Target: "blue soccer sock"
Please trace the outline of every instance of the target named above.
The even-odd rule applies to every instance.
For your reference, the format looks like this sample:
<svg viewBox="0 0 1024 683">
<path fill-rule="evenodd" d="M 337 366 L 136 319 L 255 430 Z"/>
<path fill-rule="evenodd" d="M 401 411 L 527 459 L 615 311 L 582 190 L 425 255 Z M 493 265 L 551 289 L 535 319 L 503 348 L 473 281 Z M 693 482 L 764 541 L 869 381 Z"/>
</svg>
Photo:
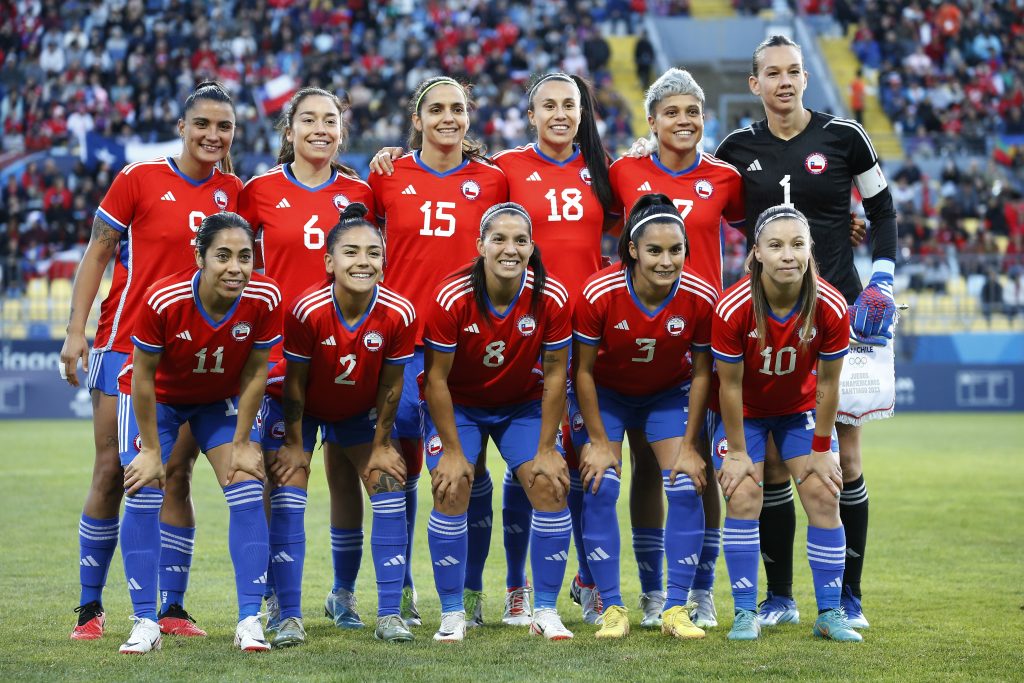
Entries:
<svg viewBox="0 0 1024 683">
<path fill-rule="evenodd" d="M 752 520 L 734 519 L 726 516 L 723 532 L 723 546 L 735 608 L 754 611 L 756 606 L 760 544 L 759 537 L 759 523 L 757 519 Z"/>
<path fill-rule="evenodd" d="M 451 516 L 433 510 L 428 521 L 428 542 L 433 568 L 435 583 L 440 599 L 442 613 L 456 611 L 464 611 L 463 596 L 468 539 L 467 513 Z"/>
<path fill-rule="evenodd" d="M 527 531 L 531 528 L 533 509 L 522 485 L 510 470 L 506 470 L 503 481 L 503 494 L 502 515 L 503 537 L 507 567 L 506 580 L 506 587 L 511 589 L 527 586 L 526 563 L 531 534 Z"/>
<path fill-rule="evenodd" d="M 632 544 L 637 563 L 641 589 L 644 593 L 663 590 L 663 568 L 665 556 L 665 530 L 661 528 L 642 528 L 632 527 Z"/>
<path fill-rule="evenodd" d="M 194 548 L 195 527 L 180 527 L 160 522 L 160 572 L 159 576 L 160 606 L 161 614 L 174 604 L 184 607 L 184 595 L 187 590 Z"/>
<path fill-rule="evenodd" d="M 663 483 L 668 505 L 665 532 L 665 547 L 668 569 L 667 599 L 665 609 L 685 605 L 700 561 L 700 554 L 704 536 L 704 518 L 703 501 L 690 477 L 684 474 L 677 474 L 674 485 L 670 483 L 669 470 L 663 470 Z"/>
<path fill-rule="evenodd" d="M 102 594 L 113 554 L 117 546 L 119 530 L 119 521 L 117 517 L 106 519 L 91 518 L 83 513 L 80 520 L 79 531 L 80 553 L 80 606 L 95 601 L 102 601 Z"/>
<path fill-rule="evenodd" d="M 616 506 L 620 491 L 620 481 L 614 470 L 608 469 L 603 476 L 597 494 L 588 491 L 584 494 L 583 511 L 584 519 L 584 541 L 589 567 L 606 609 L 613 605 L 624 606 L 621 595 L 620 578 L 620 562 L 621 544 Z"/>
<path fill-rule="evenodd" d="M 307 504 L 307 491 L 299 487 L 283 486 L 276 489 L 270 494 L 271 512 L 269 527 L 270 555 L 270 575 L 273 579 L 282 619 L 302 616 L 301 603 L 302 582 L 306 544 L 306 535 L 304 527 L 304 517 Z"/>
<path fill-rule="evenodd" d="M 353 594 L 362 558 L 364 537 L 363 528 L 347 529 L 331 527 L 330 531 L 334 576 L 333 590 L 344 589 Z"/>
<path fill-rule="evenodd" d="M 473 482 L 467 514 L 468 532 L 468 552 L 465 570 L 465 586 L 466 590 L 483 591 L 483 574 L 490 547 L 493 522 L 492 504 L 493 486 L 489 473 L 485 471 L 483 475 L 476 478 Z"/>
<path fill-rule="evenodd" d="M 705 528 L 703 542 L 700 555 L 700 563 L 693 581 L 693 589 L 710 590 L 714 587 L 717 560 L 720 553 L 722 534 L 722 530 L 718 528 L 709 529 Z"/>
<path fill-rule="evenodd" d="M 575 547 L 578 566 L 577 574 L 581 584 L 588 586 L 594 585 L 594 580 L 590 570 L 584 543 L 583 505 L 584 495 L 583 487 L 579 471 L 569 469 L 570 485 L 567 501 L 572 521 L 573 537 L 573 543 Z"/>
<path fill-rule="evenodd" d="M 845 567 L 846 545 L 844 526 L 831 529 L 826 529 L 809 526 L 807 530 L 807 553 L 812 575 L 817 605 L 819 612 L 839 607 L 843 584 L 842 580 Z"/>
<path fill-rule="evenodd" d="M 534 579 L 535 601 L 535 609 L 555 608 L 559 591 L 564 579 L 566 563 L 568 558 L 568 549 L 572 528 L 571 517 L 567 508 L 554 512 L 533 511 L 530 536 L 531 556 L 531 568 Z"/>
<path fill-rule="evenodd" d="M 378 597 L 378 616 L 399 615 L 404 575 L 408 563 L 405 554 L 407 546 L 406 494 L 402 491 L 377 494 L 370 496 L 372 511 L 371 549 L 376 574 Z"/>
<path fill-rule="evenodd" d="M 414 582 L 412 574 L 412 562 L 415 526 L 418 504 L 418 490 L 420 475 L 418 474 L 407 478 L 405 486 L 405 505 L 407 544 L 405 556 L 407 560 L 403 582 L 403 586 L 414 587 Z"/>
<path fill-rule="evenodd" d="M 159 488 L 143 487 L 134 495 L 125 497 L 124 519 L 121 528 L 121 546 L 124 569 L 134 614 L 137 618 L 157 619 L 157 592 L 160 550 L 160 528 L 159 517 L 165 493 Z"/>
<path fill-rule="evenodd" d="M 258 614 L 262 601 L 268 572 L 269 552 L 269 533 L 263 502 L 263 483 L 257 480 L 249 480 L 226 486 L 223 490 L 229 509 L 229 523 L 228 546 L 234 569 L 240 620 Z"/>
</svg>

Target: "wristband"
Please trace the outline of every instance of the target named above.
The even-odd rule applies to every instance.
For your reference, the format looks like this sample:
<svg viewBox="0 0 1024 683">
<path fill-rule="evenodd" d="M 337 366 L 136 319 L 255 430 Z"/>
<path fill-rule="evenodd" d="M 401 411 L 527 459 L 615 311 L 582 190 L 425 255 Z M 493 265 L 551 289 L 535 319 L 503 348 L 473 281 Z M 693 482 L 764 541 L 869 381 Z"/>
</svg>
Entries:
<svg viewBox="0 0 1024 683">
<path fill-rule="evenodd" d="M 831 450 L 831 435 L 821 436 L 815 434 L 812 439 L 812 451 L 817 452 L 827 452 Z"/>
</svg>

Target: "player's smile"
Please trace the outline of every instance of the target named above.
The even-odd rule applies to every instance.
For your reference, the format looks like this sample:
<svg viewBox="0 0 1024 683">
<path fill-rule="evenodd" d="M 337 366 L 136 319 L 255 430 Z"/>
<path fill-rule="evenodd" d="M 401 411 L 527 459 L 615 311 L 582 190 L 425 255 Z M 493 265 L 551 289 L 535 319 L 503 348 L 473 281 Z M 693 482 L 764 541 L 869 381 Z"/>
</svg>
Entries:
<svg viewBox="0 0 1024 683">
<path fill-rule="evenodd" d="M 637 243 L 630 243 L 630 251 L 637 260 L 632 272 L 635 292 L 644 304 L 653 308 L 663 299 L 680 276 L 686 252 L 682 232 L 677 222 L 667 220 L 663 223 L 650 223 L 640 236 Z"/>
<path fill-rule="evenodd" d="M 461 88 L 453 85 L 442 84 L 432 87 L 424 96 L 418 114 L 412 115 L 415 128 L 423 132 L 424 142 L 428 141 L 439 147 L 451 147 L 461 145 L 469 126 L 468 109 L 464 93 Z"/>
<path fill-rule="evenodd" d="M 200 296 L 204 301 L 205 305 L 209 299 L 211 311 L 230 306 L 241 293 L 251 278 L 253 254 L 252 243 L 245 231 L 239 228 L 221 230 L 207 249 L 205 258 L 201 259 L 202 275 L 200 282 Z"/>
<path fill-rule="evenodd" d="M 693 95 L 673 95 L 664 98 L 657 103 L 654 114 L 648 120 L 652 133 L 658 138 L 661 161 L 672 170 L 680 170 L 694 163 L 697 145 L 703 136 L 704 122 L 702 106 L 699 99 Z"/>
<path fill-rule="evenodd" d="M 478 240 L 478 251 L 485 261 L 485 269 L 488 275 L 503 281 L 517 281 L 521 278 L 534 248 L 529 229 L 523 218 L 517 215 L 507 214 L 499 216 L 493 220 L 483 237 Z"/>
<path fill-rule="evenodd" d="M 578 132 L 581 114 L 578 91 L 575 84 L 562 80 L 555 79 L 543 83 L 534 94 L 528 114 L 531 125 L 537 128 L 541 145 L 555 147 L 546 151 L 556 154 L 570 144 Z"/>
<path fill-rule="evenodd" d="M 294 145 L 297 157 L 312 159 L 332 158 L 336 155 L 342 139 L 340 116 L 336 106 L 330 98 L 317 95 L 312 95 L 302 99 L 298 104 L 298 109 L 293 116 L 291 125 L 286 132 L 286 138 Z"/>
<path fill-rule="evenodd" d="M 755 247 L 755 257 L 763 264 L 765 274 L 779 285 L 799 284 L 807 268 L 810 256 L 810 238 L 807 228 L 797 220 L 787 219 L 778 219 L 764 227 Z"/>
<path fill-rule="evenodd" d="M 185 144 L 185 149 L 189 156 L 203 164 L 213 165 L 222 160 L 230 150 L 235 128 L 234 114 L 229 104 L 207 100 L 200 100 L 189 112 L 188 120 L 179 122 L 179 133 Z"/>
<path fill-rule="evenodd" d="M 333 274 L 336 285 L 336 292 L 344 291 L 353 294 L 366 294 L 378 283 L 383 267 L 383 248 L 379 233 L 369 227 L 364 226 L 349 229 L 340 237 L 329 254 L 325 254 L 325 266 L 328 274 Z"/>
<path fill-rule="evenodd" d="M 807 75 L 803 68 L 800 52 L 791 46 L 774 46 L 764 50 L 760 60 L 759 73 L 755 76 L 750 76 L 749 83 L 752 92 L 763 99 L 765 105 L 771 109 L 778 109 L 780 113 L 786 113 L 797 108 L 802 108 L 802 94 L 806 86 Z"/>
</svg>

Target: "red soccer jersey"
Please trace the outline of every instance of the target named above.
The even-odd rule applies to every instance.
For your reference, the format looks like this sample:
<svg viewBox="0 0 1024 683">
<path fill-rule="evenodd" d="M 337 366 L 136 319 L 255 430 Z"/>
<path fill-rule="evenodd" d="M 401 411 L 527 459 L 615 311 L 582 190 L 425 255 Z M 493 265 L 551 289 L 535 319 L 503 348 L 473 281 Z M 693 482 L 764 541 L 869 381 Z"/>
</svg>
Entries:
<svg viewBox="0 0 1024 683">
<path fill-rule="evenodd" d="M 285 317 L 284 361 L 271 368 L 270 379 L 284 376 L 287 363 L 310 363 L 305 399 L 305 412 L 318 419 L 332 422 L 346 419 L 365 412 L 375 407 L 381 369 L 384 364 L 406 364 L 413 360 L 416 316 L 412 303 L 381 285 L 376 288 L 372 301 L 361 319 L 351 327 L 346 324 L 336 303 L 332 284 L 308 289 L 296 301 Z M 267 394 L 280 400 L 284 391 L 281 382 L 268 383 Z"/>
<path fill-rule="evenodd" d="M 709 352 L 711 340 L 711 322 L 718 293 L 711 285 L 694 275 L 684 271 L 671 293 L 656 311 L 649 311 L 634 294 L 631 274 L 618 263 L 596 273 L 585 285 L 574 312 L 573 323 L 574 338 L 581 343 L 599 347 L 593 372 L 596 383 L 624 395 L 643 396 L 681 385 L 691 378 L 692 367 L 687 355 L 688 350 Z"/>
<path fill-rule="evenodd" d="M 241 374 L 252 349 L 268 349 L 281 340 L 282 312 L 280 291 L 272 279 L 254 273 L 239 298 L 222 320 L 215 323 L 203 308 L 198 293 L 200 272 L 192 269 L 161 280 L 149 287 L 130 340 L 141 350 L 161 354 L 155 377 L 157 402 L 165 404 L 204 404 L 231 398 L 239 393 Z M 119 388 L 122 393 L 131 394 L 131 359 L 119 377 Z"/>
<path fill-rule="evenodd" d="M 131 336 L 137 312 L 142 309 L 147 288 L 158 280 L 194 266 L 194 236 L 205 216 L 223 211 L 235 211 L 241 184 L 238 178 L 215 169 L 206 180 L 197 181 L 182 175 L 171 157 L 126 165 L 116 177 L 97 210 L 96 216 L 122 234 L 114 262 L 114 273 L 110 291 L 102 303 L 94 349 L 130 353 L 132 349 Z"/>
<path fill-rule="evenodd" d="M 369 219 L 374 220 L 374 199 L 368 183 L 333 171 L 330 179 L 320 186 L 308 187 L 299 182 L 292 173 L 289 164 L 281 164 L 262 175 L 256 176 L 246 183 L 239 198 L 239 212 L 261 234 L 262 254 L 265 274 L 279 283 L 285 305 L 290 307 L 298 296 L 310 287 L 324 282 L 324 259 L 326 236 L 338 222 L 340 211 L 355 201 L 367 206 Z M 271 350 L 271 362 L 283 358 L 280 346 Z"/>
<path fill-rule="evenodd" d="M 454 271 L 477 254 L 475 245 L 481 218 L 487 209 L 508 199 L 508 188 L 504 173 L 498 168 L 482 161 L 466 160 L 459 166 L 444 173 L 438 173 L 420 162 L 418 150 L 395 160 L 392 176 L 370 175 L 370 182 L 376 200 L 377 212 L 385 227 L 386 245 L 385 283 L 390 288 L 408 297 L 422 317 L 433 300 L 432 293 L 447 273 Z M 417 344 L 422 343 L 423 321 L 417 321 Z"/>
<path fill-rule="evenodd" d="M 528 268 L 519 293 L 503 315 L 491 308 L 486 315 L 479 311 L 467 276 L 452 275 L 438 288 L 425 316 L 424 344 L 437 351 L 455 354 L 448 381 L 453 403 L 475 407 L 495 407 L 512 405 L 539 399 L 543 391 L 543 372 L 537 368 L 541 352 L 565 347 L 572 341 L 567 289 L 555 280 L 547 278 L 536 311 L 531 310 L 534 287 L 533 271 Z"/>
<path fill-rule="evenodd" d="M 610 180 L 617 199 L 622 204 L 623 216 L 627 216 L 637 199 L 646 194 L 661 193 L 669 197 L 677 207 L 685 224 L 689 250 L 685 268 L 721 291 L 723 283 L 722 272 L 722 218 L 734 227 L 741 227 L 745 221 L 742 180 L 738 171 L 731 165 L 705 153 L 698 153 L 697 161 L 689 168 L 674 172 L 663 166 L 656 155 L 644 158 L 620 158 L 610 166 Z"/>
<path fill-rule="evenodd" d="M 798 310 L 794 310 L 782 320 L 768 312 L 767 318 L 767 339 L 764 349 L 759 346 L 751 296 L 750 280 L 748 275 L 722 294 L 716 310 L 713 328 L 713 354 L 717 361 L 731 363 L 743 362 L 743 409 L 745 417 L 768 417 L 798 413 L 815 408 L 816 368 L 818 359 L 833 360 L 846 355 L 849 344 L 849 317 L 844 297 L 823 279 L 818 278 L 818 297 L 813 336 L 806 346 L 800 344 Z"/>
<path fill-rule="evenodd" d="M 510 200 L 523 206 L 531 217 L 533 228 L 533 238 L 540 249 L 546 269 L 566 285 L 574 302 L 584 282 L 601 267 L 601 242 L 605 210 L 591 188 L 591 176 L 582 155 L 578 149 L 565 162 L 559 162 L 543 154 L 534 144 L 501 152 L 494 156 L 494 163 L 504 171 L 508 182 Z"/>
</svg>

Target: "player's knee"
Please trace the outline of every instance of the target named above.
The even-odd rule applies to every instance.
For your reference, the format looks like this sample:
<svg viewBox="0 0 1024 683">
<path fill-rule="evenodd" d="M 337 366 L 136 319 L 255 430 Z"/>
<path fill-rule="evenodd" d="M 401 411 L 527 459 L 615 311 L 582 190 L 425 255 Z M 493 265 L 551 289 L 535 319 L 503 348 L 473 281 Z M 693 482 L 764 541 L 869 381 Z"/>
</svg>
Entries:
<svg viewBox="0 0 1024 683">
<path fill-rule="evenodd" d="M 762 489 L 751 482 L 744 481 L 740 484 L 727 501 L 727 513 L 729 517 L 744 519 L 753 519 L 758 517 L 762 508 L 763 500 Z"/>
<path fill-rule="evenodd" d="M 189 499 L 191 492 L 192 468 L 190 463 L 185 463 L 179 462 L 173 465 L 169 461 L 165 470 L 165 497 L 181 500 L 185 500 Z"/>
<path fill-rule="evenodd" d="M 463 478 L 452 484 L 445 493 L 443 500 L 436 490 L 433 495 L 434 503 L 434 507 L 437 511 L 449 516 L 460 515 L 467 512 L 468 509 L 471 485 L 467 480 Z"/>
<path fill-rule="evenodd" d="M 821 479 L 816 476 L 810 476 L 798 486 L 801 503 L 810 518 L 838 518 L 838 500 Z"/>
</svg>

